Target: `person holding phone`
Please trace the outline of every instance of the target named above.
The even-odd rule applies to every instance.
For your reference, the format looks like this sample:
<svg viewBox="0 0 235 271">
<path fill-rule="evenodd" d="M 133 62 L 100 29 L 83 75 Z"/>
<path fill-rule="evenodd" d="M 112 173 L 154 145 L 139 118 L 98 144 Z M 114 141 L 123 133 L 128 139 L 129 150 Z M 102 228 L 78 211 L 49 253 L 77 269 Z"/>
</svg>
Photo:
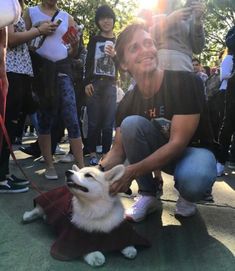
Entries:
<svg viewBox="0 0 235 271">
<path fill-rule="evenodd" d="M 53 99 L 50 105 L 48 103 L 40 108 L 38 113 L 39 131 L 39 141 L 41 152 L 45 160 L 46 166 L 44 174 L 45 178 L 53 180 L 58 178 L 53 162 L 51 151 L 51 130 L 54 123 L 61 119 L 64 123 L 67 129 L 71 147 L 75 157 L 75 161 L 80 169 L 84 166 L 81 135 L 77 113 L 76 100 L 72 79 L 71 62 L 68 56 L 73 56 L 77 54 L 79 43 L 79 36 L 73 33 L 69 33 L 68 38 L 69 47 L 65 45 L 62 39 L 63 35 L 68 31 L 69 27 L 74 27 L 75 23 L 71 15 L 64 11 L 58 9 L 57 4 L 58 0 L 42 0 L 41 4 L 27 9 L 24 16 L 26 23 L 26 27 L 29 28 L 33 25 L 37 25 L 39 30 L 42 22 L 47 22 L 50 27 L 50 34 L 44 37 L 43 44 L 35 51 L 39 56 L 45 59 L 45 63 L 49 63 L 41 70 L 45 70 L 49 71 L 40 75 L 45 79 L 39 82 L 42 89 L 37 91 L 41 91 L 48 89 L 48 85 L 53 86 Z"/>
<path fill-rule="evenodd" d="M 181 70 L 193 72 L 192 59 L 192 55 L 201 53 L 205 44 L 205 37 L 203 25 L 203 16 L 205 12 L 205 6 L 201 1 L 195 0 L 188 0 L 184 7 L 175 10 L 175 5 L 179 4 L 178 1 L 166 0 L 160 0 L 158 3 L 161 12 L 153 17 L 153 24 L 151 28 L 151 33 L 158 47 L 158 60 L 161 68 L 169 70 Z"/>
</svg>

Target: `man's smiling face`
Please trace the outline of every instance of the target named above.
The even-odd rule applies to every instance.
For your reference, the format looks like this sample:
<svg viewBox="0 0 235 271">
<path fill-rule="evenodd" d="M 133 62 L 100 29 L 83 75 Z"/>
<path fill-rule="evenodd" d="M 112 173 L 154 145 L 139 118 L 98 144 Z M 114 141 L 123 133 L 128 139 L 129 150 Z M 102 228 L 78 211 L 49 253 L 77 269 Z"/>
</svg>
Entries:
<svg viewBox="0 0 235 271">
<path fill-rule="evenodd" d="M 154 43 L 152 38 L 151 38 L 150 34 L 142 29 L 137 29 L 133 35 L 132 39 L 126 45 L 124 49 L 124 55 L 123 60 L 121 64 L 122 69 L 128 71 L 136 80 L 136 76 L 144 75 L 153 73 L 157 68 L 157 50 Z"/>
</svg>

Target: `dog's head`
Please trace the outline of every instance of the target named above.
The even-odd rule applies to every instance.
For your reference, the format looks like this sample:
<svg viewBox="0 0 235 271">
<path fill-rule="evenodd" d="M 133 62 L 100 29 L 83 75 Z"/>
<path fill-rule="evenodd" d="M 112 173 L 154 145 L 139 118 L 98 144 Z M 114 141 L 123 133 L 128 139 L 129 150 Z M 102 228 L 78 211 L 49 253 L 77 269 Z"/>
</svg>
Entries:
<svg viewBox="0 0 235 271">
<path fill-rule="evenodd" d="M 109 188 L 112 183 L 116 181 L 122 177 L 125 171 L 125 167 L 122 165 L 118 165 L 114 167 L 110 170 L 103 172 L 98 169 L 94 167 L 85 167 L 80 169 L 74 164 L 71 170 L 66 171 L 67 185 L 73 195 L 79 198 L 83 197 L 84 198 L 88 198 L 91 200 L 96 200 L 101 198 L 110 197 L 109 192 Z"/>
</svg>

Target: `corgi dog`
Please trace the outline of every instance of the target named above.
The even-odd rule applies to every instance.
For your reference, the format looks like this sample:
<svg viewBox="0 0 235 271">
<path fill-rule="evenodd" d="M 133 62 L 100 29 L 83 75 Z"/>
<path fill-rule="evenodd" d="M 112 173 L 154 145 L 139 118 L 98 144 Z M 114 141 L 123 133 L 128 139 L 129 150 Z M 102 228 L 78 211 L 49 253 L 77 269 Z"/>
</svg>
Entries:
<svg viewBox="0 0 235 271">
<path fill-rule="evenodd" d="M 30 222 L 38 218 L 44 218 L 47 222 L 55 227 L 59 237 L 56 242 L 52 245 L 51 252 L 52 256 L 61 260 L 70 260 L 82 256 L 86 263 L 92 266 L 102 266 L 105 262 L 105 257 L 103 251 L 115 250 L 118 249 L 127 258 L 132 259 L 136 257 L 137 251 L 134 245 L 138 245 L 149 246 L 148 242 L 134 231 L 132 227 L 128 222 L 124 220 L 124 208 L 118 195 L 111 196 L 109 192 L 110 185 L 114 182 L 119 180 L 123 175 L 126 168 L 122 165 L 118 165 L 107 171 L 103 172 L 95 167 L 85 167 L 81 169 L 74 165 L 71 170 L 66 171 L 66 186 L 52 190 L 42 195 L 35 199 L 35 209 L 24 213 L 23 218 L 23 222 Z M 69 219 L 63 217 L 62 212 L 68 213 Z M 132 244 L 133 240 L 136 244 Z M 68 211 L 66 211 L 68 205 Z"/>
</svg>

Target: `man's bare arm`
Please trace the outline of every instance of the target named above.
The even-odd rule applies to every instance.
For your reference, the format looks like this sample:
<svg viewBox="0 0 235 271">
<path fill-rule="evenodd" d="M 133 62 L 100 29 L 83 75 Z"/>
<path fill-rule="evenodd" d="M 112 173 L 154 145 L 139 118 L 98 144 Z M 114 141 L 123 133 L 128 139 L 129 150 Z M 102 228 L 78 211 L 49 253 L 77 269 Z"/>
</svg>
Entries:
<svg viewBox="0 0 235 271">
<path fill-rule="evenodd" d="M 199 122 L 200 116 L 199 114 L 194 114 L 192 115 L 175 115 L 172 120 L 171 127 L 170 137 L 169 142 L 161 147 L 143 160 L 133 164 L 127 166 L 125 173 L 122 179 L 112 185 L 111 189 L 111 193 L 115 194 L 119 192 L 126 191 L 132 180 L 138 177 L 159 169 L 160 170 L 167 164 L 175 158 L 181 155 L 189 143 L 191 139 L 194 134 Z"/>
<path fill-rule="evenodd" d="M 124 163 L 126 156 L 123 148 L 121 135 L 120 128 L 117 128 L 113 145 L 111 149 L 100 163 L 105 169 L 106 170 L 111 169 L 113 166 Z"/>
<path fill-rule="evenodd" d="M 6 74 L 6 57 L 7 39 L 7 29 L 6 27 L 2 29 L 0 29 L 0 78 L 2 82 L 2 87 L 3 91 L 7 92 L 8 88 L 8 82 Z"/>
</svg>

